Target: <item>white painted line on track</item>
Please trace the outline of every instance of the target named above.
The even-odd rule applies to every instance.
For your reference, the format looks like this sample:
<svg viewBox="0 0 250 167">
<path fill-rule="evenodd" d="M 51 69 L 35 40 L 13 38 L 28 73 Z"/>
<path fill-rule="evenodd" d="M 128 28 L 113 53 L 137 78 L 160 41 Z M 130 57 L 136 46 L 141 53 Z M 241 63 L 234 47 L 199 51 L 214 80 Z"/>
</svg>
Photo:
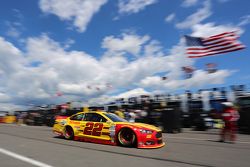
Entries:
<svg viewBox="0 0 250 167">
<path fill-rule="evenodd" d="M 30 158 L 23 156 L 7 150 L 2 148 L 0 148 L 0 153 L 2 153 L 6 155 L 10 156 L 23 161 L 31 164 L 36 166 L 43 167 L 53 167 L 53 166 L 46 164 Z"/>
<path fill-rule="evenodd" d="M 206 141 L 210 140 L 211 141 L 215 139 L 211 139 L 207 138 L 208 139 L 195 138 L 181 137 L 168 137 L 166 138 L 177 139 L 191 140 L 202 141 Z M 236 143 L 246 144 L 250 144 L 250 142 L 242 141 L 236 141 Z"/>
</svg>

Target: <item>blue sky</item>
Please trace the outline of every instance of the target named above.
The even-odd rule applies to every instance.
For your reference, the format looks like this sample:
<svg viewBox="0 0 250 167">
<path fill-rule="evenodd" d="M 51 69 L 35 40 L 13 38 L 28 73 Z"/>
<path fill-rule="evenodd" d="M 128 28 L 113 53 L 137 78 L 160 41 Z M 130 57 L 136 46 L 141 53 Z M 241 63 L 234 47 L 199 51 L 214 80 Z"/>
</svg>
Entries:
<svg viewBox="0 0 250 167">
<path fill-rule="evenodd" d="M 30 0 L 22 1 L 9 0 L 1 2 L 0 19 L 0 104 L 2 110 L 21 107 L 34 104 L 62 103 L 68 101 L 83 101 L 87 103 L 104 102 L 119 97 L 125 97 L 140 93 L 181 93 L 188 89 L 196 91 L 197 89 L 227 86 L 234 84 L 246 84 L 250 87 L 249 52 L 249 44 L 250 2 L 246 0 L 177 0 L 173 1 L 165 0 L 45 0 L 34 1 Z M 247 48 L 239 51 L 196 59 L 187 58 L 185 51 L 185 44 L 181 36 L 186 34 L 195 36 L 206 37 L 227 31 L 237 30 L 240 35 L 240 40 Z M 196 70 L 191 79 L 185 79 L 181 66 L 193 66 Z M 205 72 L 205 63 L 216 63 L 219 70 L 211 75 Z M 161 76 L 167 76 L 168 80 L 162 80 Z M 56 96 L 59 91 L 63 96 Z"/>
</svg>

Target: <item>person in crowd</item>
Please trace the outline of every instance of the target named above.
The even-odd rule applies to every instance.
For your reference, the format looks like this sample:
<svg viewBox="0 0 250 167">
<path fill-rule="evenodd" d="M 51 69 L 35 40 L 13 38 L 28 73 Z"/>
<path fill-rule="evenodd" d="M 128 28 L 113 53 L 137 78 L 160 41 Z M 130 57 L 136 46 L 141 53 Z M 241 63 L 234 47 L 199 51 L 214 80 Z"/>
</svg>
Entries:
<svg viewBox="0 0 250 167">
<path fill-rule="evenodd" d="M 151 124 L 155 124 L 154 118 L 153 120 L 152 117 L 153 112 L 154 114 L 153 100 L 149 100 L 145 102 L 147 103 L 146 104 L 145 108 L 147 113 L 146 116 L 146 123 Z"/>
<path fill-rule="evenodd" d="M 125 112 L 121 109 L 119 109 L 114 112 L 114 113 L 121 118 L 125 118 L 124 113 Z"/>
<path fill-rule="evenodd" d="M 235 143 L 236 139 L 237 127 L 237 122 L 239 118 L 240 117 L 238 112 L 234 107 L 233 103 L 229 102 L 225 102 L 221 104 L 224 106 L 224 107 L 222 115 L 222 118 L 224 122 L 224 126 L 221 131 L 220 137 L 221 137 L 220 141 L 223 142 L 226 140 L 227 136 L 228 133 L 230 138 L 231 143 Z"/>
<path fill-rule="evenodd" d="M 129 120 L 127 121 L 131 122 L 135 122 L 136 116 L 135 112 L 132 110 L 129 112 Z"/>
</svg>

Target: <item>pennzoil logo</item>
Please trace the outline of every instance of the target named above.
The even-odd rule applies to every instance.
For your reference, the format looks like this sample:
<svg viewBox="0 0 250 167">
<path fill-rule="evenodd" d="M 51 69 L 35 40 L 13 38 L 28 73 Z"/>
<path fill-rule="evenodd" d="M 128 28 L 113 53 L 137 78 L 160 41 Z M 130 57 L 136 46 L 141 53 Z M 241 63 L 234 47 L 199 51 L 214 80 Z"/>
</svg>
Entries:
<svg viewBox="0 0 250 167">
<path fill-rule="evenodd" d="M 68 123 L 73 124 L 80 124 L 80 122 L 78 121 L 71 121 Z"/>
</svg>

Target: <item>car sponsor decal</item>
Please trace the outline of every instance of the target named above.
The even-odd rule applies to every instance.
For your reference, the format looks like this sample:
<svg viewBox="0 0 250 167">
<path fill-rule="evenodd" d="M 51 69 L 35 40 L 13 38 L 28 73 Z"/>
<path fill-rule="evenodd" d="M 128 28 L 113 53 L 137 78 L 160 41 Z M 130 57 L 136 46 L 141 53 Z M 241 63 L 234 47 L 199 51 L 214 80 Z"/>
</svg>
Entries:
<svg viewBox="0 0 250 167">
<path fill-rule="evenodd" d="M 68 123 L 73 124 L 80 124 L 80 122 L 78 121 L 71 121 Z"/>
<path fill-rule="evenodd" d="M 103 129 L 109 129 L 109 127 L 103 127 Z"/>
<path fill-rule="evenodd" d="M 102 135 L 105 135 L 110 136 L 110 133 L 108 132 L 102 132 Z"/>
<path fill-rule="evenodd" d="M 74 126 L 75 129 L 78 130 L 80 129 L 80 126 Z"/>
<path fill-rule="evenodd" d="M 115 142 L 114 137 L 115 139 L 115 132 L 116 126 L 115 125 L 111 125 L 109 129 L 110 133 L 111 141 L 113 144 Z"/>
</svg>

